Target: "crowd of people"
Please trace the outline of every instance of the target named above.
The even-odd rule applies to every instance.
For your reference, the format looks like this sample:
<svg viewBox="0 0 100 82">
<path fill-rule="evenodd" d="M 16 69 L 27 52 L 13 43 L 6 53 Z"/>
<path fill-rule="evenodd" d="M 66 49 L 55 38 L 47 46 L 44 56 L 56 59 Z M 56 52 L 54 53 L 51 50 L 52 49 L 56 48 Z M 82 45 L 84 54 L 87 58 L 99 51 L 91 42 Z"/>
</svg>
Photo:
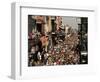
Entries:
<svg viewBox="0 0 100 82">
<path fill-rule="evenodd" d="M 68 30 L 67 34 L 65 31 L 66 30 L 61 29 L 61 28 L 58 30 L 57 31 L 45 34 L 44 32 L 44 34 L 39 32 L 33 33 L 29 33 L 28 44 L 29 48 L 28 46 L 28 61 L 29 59 L 28 64 L 30 66 L 37 66 L 52 65 L 62 65 L 75 64 L 79 64 L 80 62 L 80 57 L 79 42 L 79 37 L 78 32 L 74 29 L 70 27 Z"/>
<path fill-rule="evenodd" d="M 70 25 L 66 24 L 64 25 L 62 21 L 62 20 L 64 21 L 61 16 L 39 16 L 29 15 L 28 18 L 28 66 L 38 66 L 59 65 L 63 65 L 80 64 L 86 64 L 88 63 L 88 59 L 87 50 L 88 52 L 87 45 L 87 30 L 88 22 L 87 18 L 82 17 L 79 25 L 77 22 L 78 27 L 71 27 Z"/>
</svg>

